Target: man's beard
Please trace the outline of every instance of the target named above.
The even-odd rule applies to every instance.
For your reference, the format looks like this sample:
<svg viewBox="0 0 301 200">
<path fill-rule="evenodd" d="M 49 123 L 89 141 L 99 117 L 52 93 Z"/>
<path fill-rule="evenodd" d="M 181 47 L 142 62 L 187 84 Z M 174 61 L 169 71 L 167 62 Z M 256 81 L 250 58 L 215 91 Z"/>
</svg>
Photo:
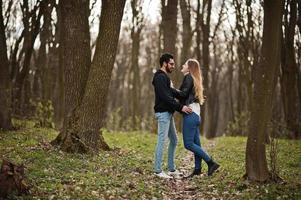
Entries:
<svg viewBox="0 0 301 200">
<path fill-rule="evenodd" d="M 167 73 L 172 73 L 173 69 L 171 67 L 167 66 L 166 69 Z"/>
</svg>

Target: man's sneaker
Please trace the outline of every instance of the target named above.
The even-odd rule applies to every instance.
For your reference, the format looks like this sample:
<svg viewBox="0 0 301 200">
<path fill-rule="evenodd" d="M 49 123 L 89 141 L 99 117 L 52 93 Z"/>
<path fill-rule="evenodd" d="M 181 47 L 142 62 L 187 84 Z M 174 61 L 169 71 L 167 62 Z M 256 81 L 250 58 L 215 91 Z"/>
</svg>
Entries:
<svg viewBox="0 0 301 200">
<path fill-rule="evenodd" d="M 173 178 L 172 177 L 168 175 L 163 171 L 159 172 L 161 173 L 155 173 L 155 175 L 161 178 L 169 179 Z"/>
<path fill-rule="evenodd" d="M 171 176 L 175 178 L 179 178 L 183 175 L 180 171 L 176 170 L 172 171 L 168 171 L 167 173 L 170 177 Z"/>
</svg>

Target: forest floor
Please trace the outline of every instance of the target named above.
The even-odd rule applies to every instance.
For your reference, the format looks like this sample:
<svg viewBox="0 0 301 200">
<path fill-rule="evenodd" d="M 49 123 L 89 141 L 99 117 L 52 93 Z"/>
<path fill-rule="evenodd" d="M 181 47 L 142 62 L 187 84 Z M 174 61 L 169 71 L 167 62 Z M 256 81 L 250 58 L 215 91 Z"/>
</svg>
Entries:
<svg viewBox="0 0 301 200">
<path fill-rule="evenodd" d="M 56 137 L 57 133 L 54 129 L 35 128 L 33 121 L 14 121 L 19 130 L 7 132 L 0 132 L 0 158 L 7 158 L 18 164 L 25 163 L 27 180 L 31 184 L 30 194 L 25 197 L 10 197 L 14 199 L 301 199 L 301 141 L 285 140 L 278 140 L 278 170 L 283 182 L 277 183 L 254 184 L 244 180 L 245 153 L 246 137 L 222 137 L 211 140 L 202 139 L 203 146 L 221 166 L 220 170 L 211 177 L 205 175 L 207 168 L 203 162 L 204 174 L 189 180 L 181 179 L 164 180 L 155 177 L 152 171 L 154 151 L 157 139 L 155 134 L 136 132 L 111 132 L 105 131 L 104 136 L 107 142 L 114 150 L 106 152 L 101 152 L 96 156 L 65 153 L 52 147 L 49 142 Z M 176 162 L 178 169 L 186 175 L 190 173 L 193 167 L 193 156 L 183 147 L 181 134 L 179 137 L 179 143 L 176 154 Z M 269 161 L 269 145 L 267 155 Z"/>
</svg>

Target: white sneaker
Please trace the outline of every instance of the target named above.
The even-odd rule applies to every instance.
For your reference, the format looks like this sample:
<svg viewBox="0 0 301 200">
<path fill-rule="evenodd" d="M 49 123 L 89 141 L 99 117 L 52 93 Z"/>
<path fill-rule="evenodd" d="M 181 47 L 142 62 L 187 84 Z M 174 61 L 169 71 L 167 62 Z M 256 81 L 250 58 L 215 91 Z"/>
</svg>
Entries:
<svg viewBox="0 0 301 200">
<path fill-rule="evenodd" d="M 170 179 L 173 177 L 168 175 L 163 171 L 159 172 L 161 173 L 155 173 L 155 175 L 161 178 Z"/>
<path fill-rule="evenodd" d="M 175 171 L 171 171 L 167 172 L 168 175 L 176 178 L 179 178 L 183 175 L 180 171 L 176 170 Z"/>
</svg>

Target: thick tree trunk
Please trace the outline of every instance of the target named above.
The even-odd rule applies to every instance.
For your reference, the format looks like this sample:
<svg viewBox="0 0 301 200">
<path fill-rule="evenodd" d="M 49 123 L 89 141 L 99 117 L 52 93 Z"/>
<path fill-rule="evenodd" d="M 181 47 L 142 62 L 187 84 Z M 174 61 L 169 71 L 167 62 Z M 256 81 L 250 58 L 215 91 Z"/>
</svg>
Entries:
<svg viewBox="0 0 301 200">
<path fill-rule="evenodd" d="M 177 61 L 176 41 L 177 37 L 177 13 L 178 9 L 177 8 L 178 4 L 178 0 L 163 0 L 162 3 L 162 19 L 163 39 L 163 43 L 164 49 L 163 47 L 163 52 L 167 52 L 173 54 L 175 59 L 173 60 Z M 176 70 L 172 73 L 171 78 L 175 84 L 177 86 L 180 82 L 181 73 L 180 70 Z M 176 65 L 180 65 L 178 64 L 176 63 Z"/>
<path fill-rule="evenodd" d="M 182 77 L 182 75 L 180 71 L 181 65 L 181 63 L 177 63 L 178 59 L 177 58 L 177 51 L 176 47 L 177 39 L 177 34 L 178 30 L 177 28 L 178 0 L 161 0 L 162 12 L 162 21 L 163 43 L 163 53 L 167 52 L 173 54 L 175 62 L 176 62 L 176 68 L 170 76 L 171 79 L 175 87 L 179 87 Z M 177 126 L 177 127 L 181 127 L 181 119 L 182 117 L 176 113 L 175 116 L 175 122 Z"/>
<path fill-rule="evenodd" d="M 0 130 L 10 130 L 13 128 L 11 120 L 11 84 L 9 72 L 9 64 L 7 54 L 6 38 L 5 33 L 4 19 L 2 13 L 2 0 L 0 0 Z"/>
<path fill-rule="evenodd" d="M 263 33 L 262 54 L 259 66 L 255 68 L 254 77 L 254 87 L 253 100 L 254 104 L 252 105 L 247 144 L 246 149 L 246 174 L 249 180 L 256 181 L 265 181 L 269 179 L 269 173 L 267 165 L 266 155 L 265 140 L 268 133 L 268 123 L 270 122 L 272 111 L 272 100 L 277 78 L 277 72 L 279 68 L 280 60 L 280 46 L 281 22 L 283 7 L 283 0 L 264 0 L 264 28 Z"/>
<path fill-rule="evenodd" d="M 102 0 L 102 7 L 99 30 L 94 58 L 91 66 L 83 98 L 81 102 L 66 120 L 66 126 L 63 131 L 65 132 L 61 145 L 62 150 L 70 152 L 86 153 L 89 152 L 97 152 L 101 149 L 109 149 L 102 136 L 100 130 L 104 125 L 105 122 L 108 90 L 111 78 L 112 71 L 116 54 L 121 22 L 125 3 L 125 0 Z"/>
<path fill-rule="evenodd" d="M 80 0 L 75 0 L 73 1 L 60 1 L 59 6 L 61 14 L 60 34 L 61 38 L 60 43 L 61 47 L 60 48 L 60 69 L 64 69 L 64 101 L 65 108 L 63 127 L 65 130 L 68 126 L 67 117 L 72 114 L 73 110 L 80 105 L 83 97 L 91 63 L 90 37 L 89 28 L 89 23 L 88 19 L 90 11 L 89 10 L 89 0 L 82 1 Z M 63 130 L 52 143 L 56 144 L 60 144 L 66 136 Z"/>
<path fill-rule="evenodd" d="M 176 56 L 176 46 L 177 26 L 177 8 L 178 2 L 177 0 L 166 0 L 162 2 L 164 3 L 167 1 L 167 2 L 166 6 L 165 4 L 162 5 L 162 16 L 163 36 L 163 41 L 164 47 L 163 51 L 166 52 L 168 52 Z"/>
</svg>

